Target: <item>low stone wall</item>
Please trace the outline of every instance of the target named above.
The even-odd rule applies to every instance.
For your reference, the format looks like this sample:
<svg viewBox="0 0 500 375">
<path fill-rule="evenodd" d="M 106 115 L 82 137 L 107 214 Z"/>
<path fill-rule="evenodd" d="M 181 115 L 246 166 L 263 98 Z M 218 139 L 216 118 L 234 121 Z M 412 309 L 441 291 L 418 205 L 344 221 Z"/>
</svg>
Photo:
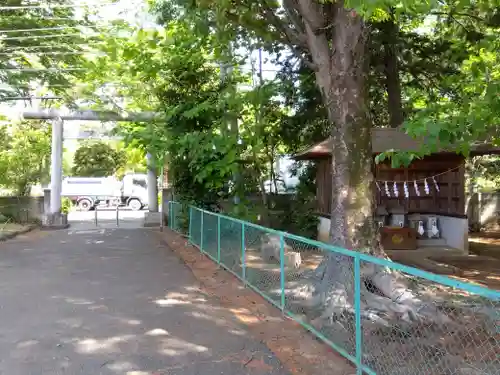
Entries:
<svg viewBox="0 0 500 375">
<path fill-rule="evenodd" d="M 9 218 L 17 222 L 23 222 L 21 223 L 40 221 L 43 219 L 44 209 L 44 197 L 30 197 L 0 197 L 0 214 Z"/>
</svg>

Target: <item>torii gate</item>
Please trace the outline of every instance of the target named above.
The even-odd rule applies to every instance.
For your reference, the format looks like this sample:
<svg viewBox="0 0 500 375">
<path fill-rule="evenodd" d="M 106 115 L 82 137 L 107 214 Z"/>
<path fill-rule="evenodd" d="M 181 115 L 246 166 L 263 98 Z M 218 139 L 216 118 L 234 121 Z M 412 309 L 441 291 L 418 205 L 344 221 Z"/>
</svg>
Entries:
<svg viewBox="0 0 500 375">
<path fill-rule="evenodd" d="M 43 109 L 35 111 L 24 111 L 22 115 L 24 119 L 52 120 L 51 176 L 50 213 L 51 219 L 60 215 L 61 205 L 62 173 L 63 137 L 64 120 L 101 121 L 148 122 L 161 117 L 161 114 L 153 112 L 129 113 L 122 115 L 114 112 L 96 111 L 87 110 L 81 111 L 64 111 L 53 109 Z M 147 152 L 148 178 L 148 202 L 149 212 L 158 212 L 158 202 L 157 177 L 154 166 L 153 156 Z"/>
</svg>

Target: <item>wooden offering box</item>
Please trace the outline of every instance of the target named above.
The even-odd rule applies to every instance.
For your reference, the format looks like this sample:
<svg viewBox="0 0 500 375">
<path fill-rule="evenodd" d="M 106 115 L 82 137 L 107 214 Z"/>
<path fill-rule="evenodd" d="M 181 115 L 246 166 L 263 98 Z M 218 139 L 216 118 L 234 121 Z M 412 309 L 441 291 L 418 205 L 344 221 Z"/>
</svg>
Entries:
<svg viewBox="0 0 500 375">
<path fill-rule="evenodd" d="M 389 250 L 413 250 L 417 249 L 417 233 L 414 228 L 398 227 L 380 227 L 381 243 L 384 249 Z"/>
</svg>

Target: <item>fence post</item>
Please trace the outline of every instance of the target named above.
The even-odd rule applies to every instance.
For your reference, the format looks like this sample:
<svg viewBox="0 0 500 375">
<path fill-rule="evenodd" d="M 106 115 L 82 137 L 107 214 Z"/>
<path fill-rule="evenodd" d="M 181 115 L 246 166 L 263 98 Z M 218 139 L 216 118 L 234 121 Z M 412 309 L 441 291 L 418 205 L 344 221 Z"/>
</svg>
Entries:
<svg viewBox="0 0 500 375">
<path fill-rule="evenodd" d="M 116 208 L 116 226 L 119 227 L 119 205 L 117 205 Z"/>
<path fill-rule="evenodd" d="M 172 206 L 172 202 L 170 201 L 168 201 L 168 213 L 169 211 L 168 218 L 168 224 L 169 228 L 173 230 L 173 224 Z"/>
<path fill-rule="evenodd" d="M 163 200 L 162 201 L 161 209 L 160 224 L 160 232 L 163 232 L 164 230 L 164 214 L 165 216 Z"/>
<path fill-rule="evenodd" d="M 281 233 L 280 236 L 280 275 L 281 297 L 281 306 L 282 314 L 285 314 L 285 305 L 286 301 L 285 294 L 285 251 L 284 253 L 285 245 L 285 241 L 283 233 Z"/>
<path fill-rule="evenodd" d="M 200 218 L 201 223 L 200 228 L 200 250 L 203 254 L 203 243 L 204 225 L 204 216 L 203 211 L 200 211 L 201 219 Z"/>
<path fill-rule="evenodd" d="M 362 367 L 363 363 L 362 358 L 362 337 L 361 314 L 361 284 L 360 261 L 360 257 L 355 255 L 354 260 L 354 297 L 355 319 L 355 332 L 356 354 L 356 363 L 357 375 L 362 375 L 363 373 Z"/>
<path fill-rule="evenodd" d="M 242 222 L 241 233 L 241 253 L 242 273 L 242 277 L 244 284 L 245 288 L 246 286 L 246 266 L 245 247 L 245 226 L 244 222 Z"/>
<path fill-rule="evenodd" d="M 189 215 L 188 232 L 188 237 L 189 243 L 193 244 L 192 237 L 192 223 L 193 211 L 193 207 L 191 206 L 189 206 Z"/>
<path fill-rule="evenodd" d="M 221 247 L 220 240 L 221 236 L 220 223 L 220 216 L 217 216 L 217 262 L 219 267 L 220 267 L 221 257 Z"/>
<path fill-rule="evenodd" d="M 175 209 L 176 203 L 174 202 L 172 202 L 172 230 L 176 231 L 175 216 Z"/>
</svg>

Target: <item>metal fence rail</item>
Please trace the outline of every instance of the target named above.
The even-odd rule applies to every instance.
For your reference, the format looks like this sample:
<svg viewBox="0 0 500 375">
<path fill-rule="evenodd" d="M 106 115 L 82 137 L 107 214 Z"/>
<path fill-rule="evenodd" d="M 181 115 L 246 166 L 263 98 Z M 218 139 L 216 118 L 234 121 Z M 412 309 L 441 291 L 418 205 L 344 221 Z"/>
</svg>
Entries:
<svg viewBox="0 0 500 375">
<path fill-rule="evenodd" d="M 434 274 L 383 259 L 336 247 L 323 243 L 175 202 L 169 202 L 169 228 L 184 235 L 203 253 L 240 279 L 248 286 L 330 346 L 354 364 L 358 374 L 422 375 L 453 374 L 500 374 L 500 292 Z M 378 294 L 365 275 L 366 269 L 382 278 L 387 277 L 405 281 L 406 289 L 394 290 L 397 296 L 391 300 Z M 326 267 L 335 267 L 338 272 L 326 280 L 322 271 Z M 310 291 L 314 289 L 322 291 L 318 295 Z"/>
</svg>

